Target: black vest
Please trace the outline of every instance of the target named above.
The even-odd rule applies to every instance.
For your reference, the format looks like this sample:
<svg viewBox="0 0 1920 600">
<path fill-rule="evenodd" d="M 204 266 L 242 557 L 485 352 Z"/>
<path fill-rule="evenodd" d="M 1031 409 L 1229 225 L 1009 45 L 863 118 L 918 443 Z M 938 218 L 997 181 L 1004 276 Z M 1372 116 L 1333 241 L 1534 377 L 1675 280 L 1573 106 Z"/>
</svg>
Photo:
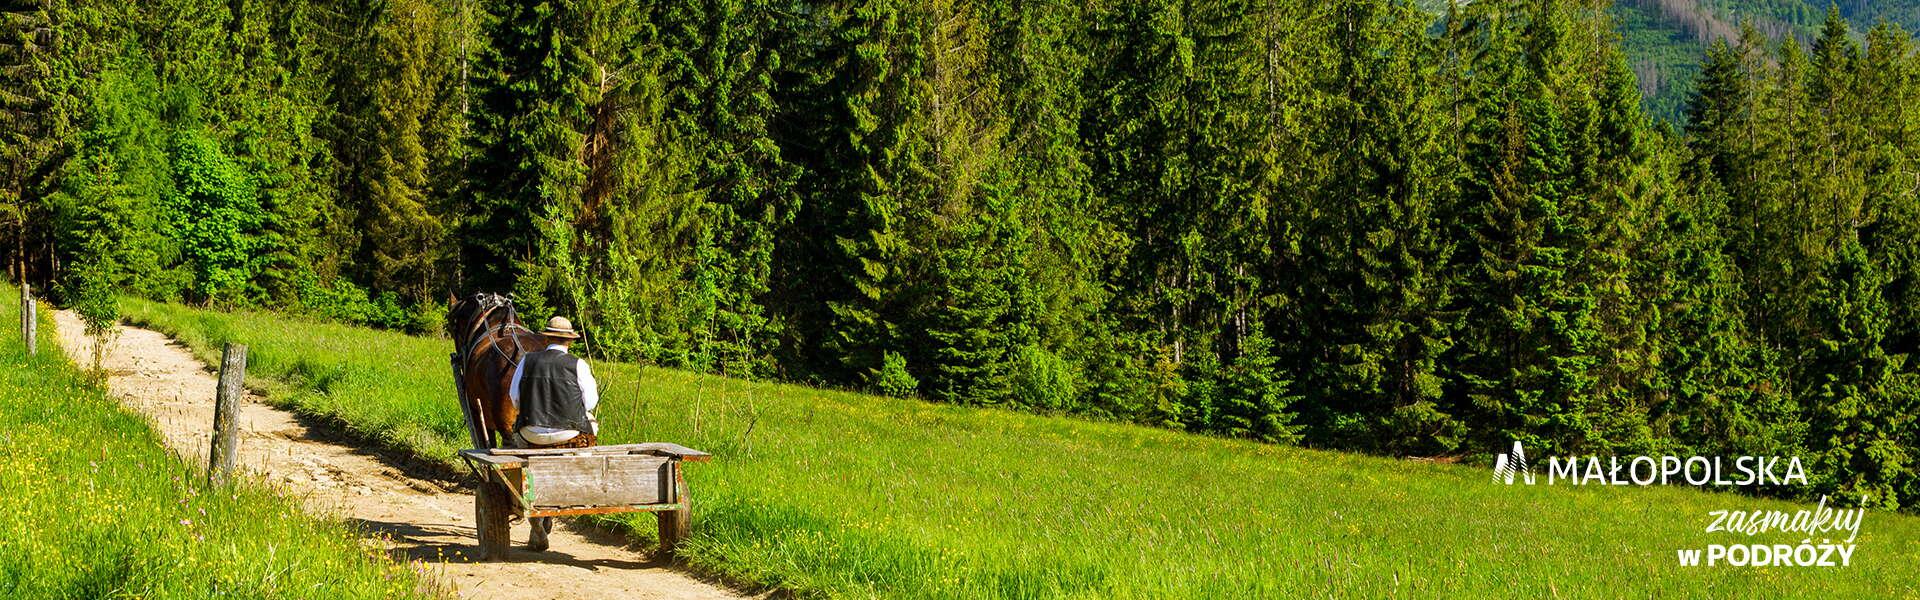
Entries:
<svg viewBox="0 0 1920 600">
<path fill-rule="evenodd" d="M 515 430 L 530 426 L 537 426 L 573 430 L 585 433 L 592 432 L 586 416 L 583 390 L 579 387 L 578 372 L 579 358 L 558 350 L 544 350 L 528 354 L 523 358 L 521 379 L 519 385 L 519 412 L 514 424 Z"/>
</svg>

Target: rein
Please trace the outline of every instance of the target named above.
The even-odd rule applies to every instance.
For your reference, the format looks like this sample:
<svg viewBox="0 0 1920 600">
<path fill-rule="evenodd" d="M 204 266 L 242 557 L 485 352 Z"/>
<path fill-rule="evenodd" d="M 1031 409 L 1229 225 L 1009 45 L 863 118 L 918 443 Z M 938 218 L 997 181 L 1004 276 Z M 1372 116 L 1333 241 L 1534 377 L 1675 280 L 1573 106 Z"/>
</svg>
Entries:
<svg viewBox="0 0 1920 600">
<path fill-rule="evenodd" d="M 473 353 L 481 344 L 494 338 L 499 332 L 517 329 L 522 332 L 533 334 L 531 330 L 516 322 L 507 322 L 476 333 L 472 342 L 462 356 L 471 357 Z M 517 363 L 517 358 L 508 354 L 503 348 L 503 344 L 497 340 L 491 347 L 493 351 L 510 364 Z M 510 336 L 515 342 L 516 351 L 524 351 L 518 342 L 518 335 Z"/>
<path fill-rule="evenodd" d="M 471 363 L 474 353 L 483 344 L 490 340 L 496 341 L 490 348 L 509 365 L 517 363 L 517 358 L 506 351 L 497 337 L 508 337 L 514 340 L 515 353 L 523 352 L 518 335 L 498 336 L 502 332 L 510 332 L 516 329 L 529 334 L 534 333 L 518 322 L 517 313 L 510 303 L 495 301 L 483 301 L 483 310 L 473 318 L 471 341 L 461 354 L 463 362 Z M 506 322 L 488 327 L 488 322 L 496 312 L 504 307 L 508 311 Z"/>
</svg>

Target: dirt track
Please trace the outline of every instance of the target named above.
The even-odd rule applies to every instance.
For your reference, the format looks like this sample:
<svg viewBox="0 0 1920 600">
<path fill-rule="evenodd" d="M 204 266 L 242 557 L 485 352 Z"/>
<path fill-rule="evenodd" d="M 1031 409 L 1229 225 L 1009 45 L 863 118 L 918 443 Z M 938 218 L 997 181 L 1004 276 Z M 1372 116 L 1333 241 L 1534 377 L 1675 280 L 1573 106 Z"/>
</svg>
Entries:
<svg viewBox="0 0 1920 600">
<path fill-rule="evenodd" d="M 365 451 L 327 441 L 338 438 L 252 396 L 241 409 L 239 463 L 256 478 L 303 500 L 311 512 L 348 520 L 369 533 L 368 543 L 383 545 L 395 559 L 424 562 L 430 574 L 465 599 L 740 598 L 737 593 L 668 568 L 667 562 L 650 558 L 645 549 L 628 548 L 624 537 L 616 533 L 578 528 L 564 522 L 556 527 L 549 552 L 531 553 L 522 549 L 528 526 L 518 522 L 514 528 L 515 548 L 508 562 L 474 563 L 473 502 L 471 493 L 428 478 L 415 477 Z M 123 326 L 102 360 L 111 393 L 131 409 L 148 416 L 173 451 L 204 466 L 208 455 L 216 374 L 161 333 Z M 77 365 L 92 366 L 92 344 L 76 314 L 63 310 L 56 314 L 60 344 Z"/>
</svg>

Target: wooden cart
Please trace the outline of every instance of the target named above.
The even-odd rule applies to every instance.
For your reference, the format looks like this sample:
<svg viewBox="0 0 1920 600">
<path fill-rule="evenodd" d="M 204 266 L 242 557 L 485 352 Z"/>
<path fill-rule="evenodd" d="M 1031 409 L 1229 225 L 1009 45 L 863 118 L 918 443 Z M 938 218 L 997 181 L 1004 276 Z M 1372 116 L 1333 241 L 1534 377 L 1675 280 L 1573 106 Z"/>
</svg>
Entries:
<svg viewBox="0 0 1920 600">
<path fill-rule="evenodd" d="M 469 449 L 458 452 L 481 478 L 476 493 L 476 527 L 482 560 L 505 559 L 510 543 L 509 526 L 512 519 L 651 511 L 657 514 L 662 549 L 669 552 L 689 534 L 690 498 L 681 470 L 683 462 L 709 460 L 710 454 L 670 443 L 643 443 L 570 449 Z"/>
</svg>

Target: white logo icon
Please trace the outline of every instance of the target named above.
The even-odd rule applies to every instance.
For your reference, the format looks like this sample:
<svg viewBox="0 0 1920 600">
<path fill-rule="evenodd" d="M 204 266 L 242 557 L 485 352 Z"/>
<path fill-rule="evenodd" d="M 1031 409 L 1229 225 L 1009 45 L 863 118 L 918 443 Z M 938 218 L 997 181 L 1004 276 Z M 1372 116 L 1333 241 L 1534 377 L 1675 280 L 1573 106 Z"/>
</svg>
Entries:
<svg viewBox="0 0 1920 600">
<path fill-rule="evenodd" d="M 1493 472 L 1493 478 L 1495 483 L 1513 484 L 1518 474 L 1526 485 L 1534 485 L 1535 478 L 1527 463 L 1522 445 L 1519 441 L 1515 441 L 1511 453 L 1496 456 Z"/>
</svg>

